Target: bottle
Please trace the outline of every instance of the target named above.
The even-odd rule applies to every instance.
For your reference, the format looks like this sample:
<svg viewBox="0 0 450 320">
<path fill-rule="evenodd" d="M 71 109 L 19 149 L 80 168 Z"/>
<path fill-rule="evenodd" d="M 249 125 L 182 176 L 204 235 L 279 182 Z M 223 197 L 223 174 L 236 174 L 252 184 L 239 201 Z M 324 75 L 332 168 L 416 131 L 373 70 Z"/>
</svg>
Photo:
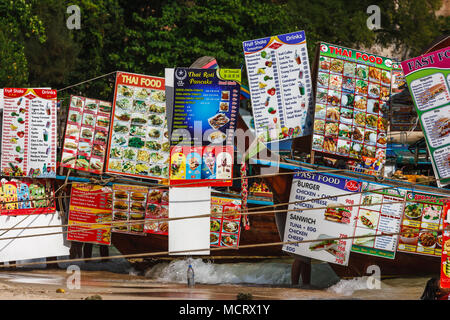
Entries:
<svg viewBox="0 0 450 320">
<path fill-rule="evenodd" d="M 301 59 L 297 52 L 297 49 L 295 52 L 295 57 L 294 57 L 297 64 L 300 65 L 301 63 Z"/>
<path fill-rule="evenodd" d="M 300 80 L 299 85 L 299 91 L 302 96 L 305 94 L 305 88 L 302 82 Z"/>
<path fill-rule="evenodd" d="M 187 283 L 188 287 L 194 287 L 195 283 L 194 276 L 194 271 L 192 267 L 193 266 L 189 264 L 187 272 Z"/>
</svg>

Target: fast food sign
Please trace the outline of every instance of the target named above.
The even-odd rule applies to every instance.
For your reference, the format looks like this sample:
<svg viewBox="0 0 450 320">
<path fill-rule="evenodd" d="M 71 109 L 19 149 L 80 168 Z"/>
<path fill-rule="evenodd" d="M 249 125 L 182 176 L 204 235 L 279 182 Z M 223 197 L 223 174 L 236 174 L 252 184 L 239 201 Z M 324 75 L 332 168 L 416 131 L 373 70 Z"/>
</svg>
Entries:
<svg viewBox="0 0 450 320">
<path fill-rule="evenodd" d="M 450 47 L 442 49 L 405 61 L 401 63 L 412 99 L 414 103 L 431 158 L 434 171 L 438 186 L 441 187 L 450 184 L 450 77 Z"/>
</svg>

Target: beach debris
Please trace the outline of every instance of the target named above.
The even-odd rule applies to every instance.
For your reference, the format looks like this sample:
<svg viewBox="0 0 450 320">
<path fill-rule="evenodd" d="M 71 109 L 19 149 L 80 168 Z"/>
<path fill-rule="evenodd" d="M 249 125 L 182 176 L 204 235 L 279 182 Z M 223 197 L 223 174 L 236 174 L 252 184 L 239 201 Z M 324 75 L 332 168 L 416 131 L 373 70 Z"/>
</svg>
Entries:
<svg viewBox="0 0 450 320">
<path fill-rule="evenodd" d="M 238 293 L 236 298 L 238 299 L 236 300 L 252 300 L 253 298 L 252 294 L 250 293 L 244 293 L 240 292 L 241 293 Z"/>
<path fill-rule="evenodd" d="M 91 295 L 93 296 L 86 297 L 85 300 L 102 300 L 102 297 L 99 295 Z"/>
</svg>

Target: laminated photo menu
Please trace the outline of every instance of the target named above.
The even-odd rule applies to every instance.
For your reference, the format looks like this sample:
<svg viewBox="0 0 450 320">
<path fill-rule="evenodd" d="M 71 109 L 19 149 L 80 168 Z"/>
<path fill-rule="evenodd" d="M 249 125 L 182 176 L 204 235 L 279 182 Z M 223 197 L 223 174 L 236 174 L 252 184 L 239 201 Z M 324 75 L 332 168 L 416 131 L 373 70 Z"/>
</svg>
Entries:
<svg viewBox="0 0 450 320">
<path fill-rule="evenodd" d="M 111 103 L 77 96 L 71 96 L 67 121 L 65 137 L 62 154 L 61 166 L 78 170 L 86 171 L 98 174 L 102 173 L 104 164 L 107 141 L 110 124 L 111 108 Z"/>
<path fill-rule="evenodd" d="M 10 176 L 21 176 L 41 178 L 48 177 L 56 177 L 56 99 L 57 95 L 56 90 L 46 89 L 4 88 L 2 101 L 3 105 L 1 170 L 3 175 Z"/>
<path fill-rule="evenodd" d="M 448 201 L 445 207 L 444 205 L 443 222 L 443 227 L 445 231 L 443 232 L 441 240 L 442 252 L 441 256 L 440 279 L 440 286 L 443 288 L 450 288 L 450 233 L 449 229 L 450 219 L 448 214 L 449 206 L 450 208 Z"/>
<path fill-rule="evenodd" d="M 8 181 L 4 178 L 0 184 L 0 215 L 11 215 L 16 216 L 20 215 L 43 214 L 55 213 L 56 209 L 54 196 L 54 192 L 52 182 L 48 180 L 29 179 Z"/>
<path fill-rule="evenodd" d="M 441 187 L 450 184 L 450 46 L 443 49 L 429 53 L 419 57 L 404 61 L 401 63 L 412 99 L 414 103 L 431 158 L 434 171 L 438 186 Z"/>
<path fill-rule="evenodd" d="M 444 196 L 432 194 L 408 191 L 406 198 L 407 201 L 404 208 L 401 231 L 405 233 L 400 236 L 398 251 L 414 253 L 435 256 L 440 256 L 442 252 L 442 237 L 444 205 Z"/>
<path fill-rule="evenodd" d="M 363 52 L 326 43 L 321 43 L 318 57 L 316 91 L 316 101 L 314 119 L 314 133 L 312 137 L 312 150 L 328 155 L 333 155 L 347 159 L 348 164 L 352 164 L 352 169 L 360 171 L 378 172 L 383 168 L 386 157 L 386 151 L 390 93 L 392 61 L 386 58 Z"/>
<path fill-rule="evenodd" d="M 156 189 L 150 189 L 148 193 L 147 201 L 146 222 L 144 229 L 145 233 L 155 234 L 159 234 L 168 235 L 168 221 L 152 221 L 152 219 L 161 219 L 168 218 L 169 193 L 168 190 Z"/>
<path fill-rule="evenodd" d="M 380 190 L 384 187 L 388 188 L 391 186 L 373 183 L 363 182 L 362 189 L 366 191 L 361 194 L 361 198 L 359 202 L 360 206 L 356 208 L 357 212 L 354 236 L 360 236 L 379 235 L 383 233 L 398 233 L 400 230 L 406 190 L 398 188 L 391 188 L 387 190 Z M 352 252 L 356 252 L 390 259 L 394 259 L 397 248 L 398 240 L 398 235 L 391 236 L 363 237 L 353 239 Z"/>
<path fill-rule="evenodd" d="M 210 235 L 210 243 L 211 247 L 238 247 L 240 238 L 241 227 L 240 223 L 241 217 L 241 200 L 234 198 L 211 196 L 211 213 L 210 228 L 211 232 Z"/>
<path fill-rule="evenodd" d="M 260 141 L 275 141 L 293 138 L 311 134 L 312 124 L 312 88 L 305 32 L 301 31 L 242 42 L 248 76 L 256 135 Z"/>
<path fill-rule="evenodd" d="M 165 82 L 164 78 L 160 78 L 130 73 L 118 72 L 116 77 L 115 92 L 112 114 L 105 172 L 142 178 L 157 179 L 167 179 L 169 175 L 169 156 L 170 148 L 166 117 L 166 111 Z"/>
<path fill-rule="evenodd" d="M 234 132 L 239 112 L 241 69 L 201 69 L 175 68 L 173 72 L 174 84 L 174 101 L 171 107 L 172 119 L 169 127 L 171 131 L 171 145 L 195 145 L 222 144 L 233 145 Z"/>
<path fill-rule="evenodd" d="M 174 146 L 171 148 L 170 177 L 170 185 L 174 185 L 190 187 L 197 186 L 231 186 L 232 184 L 234 151 L 233 146 L 200 146 L 196 147 L 186 146 Z"/>
<path fill-rule="evenodd" d="M 146 208 L 148 192 L 148 187 L 131 185 L 113 184 L 113 221 L 115 222 L 120 221 L 124 223 L 114 223 L 113 231 L 118 232 L 131 233 L 144 235 L 144 221 L 146 217 Z"/>
<path fill-rule="evenodd" d="M 112 192 L 111 188 L 99 185 L 95 185 L 84 183 L 74 183 L 72 186 L 70 201 L 69 215 L 68 219 L 69 223 L 67 239 L 68 240 L 106 245 L 111 245 L 111 229 L 112 213 L 111 204 Z"/>
</svg>

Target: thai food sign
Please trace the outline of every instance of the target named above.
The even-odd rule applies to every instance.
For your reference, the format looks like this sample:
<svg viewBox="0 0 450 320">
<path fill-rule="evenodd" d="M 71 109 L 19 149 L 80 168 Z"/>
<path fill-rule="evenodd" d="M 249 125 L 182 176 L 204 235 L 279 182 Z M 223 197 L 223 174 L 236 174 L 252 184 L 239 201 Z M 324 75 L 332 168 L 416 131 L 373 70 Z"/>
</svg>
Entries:
<svg viewBox="0 0 450 320">
<path fill-rule="evenodd" d="M 392 60 L 387 58 L 363 52 L 326 43 L 321 43 L 318 57 L 316 91 L 316 101 L 314 119 L 314 133 L 312 137 L 312 150 L 326 154 L 330 154 L 347 159 L 347 163 L 355 170 L 371 173 L 377 173 L 382 169 L 386 158 L 386 150 L 391 79 Z"/>
<path fill-rule="evenodd" d="M 233 247 L 237 248 L 239 245 L 239 241 L 241 229 L 240 221 L 241 219 L 241 199 L 213 196 L 211 198 L 211 212 L 210 229 L 211 227 L 210 241 L 211 247 Z"/>
<path fill-rule="evenodd" d="M 408 60 L 401 63 L 412 99 L 414 103 L 431 157 L 434 171 L 438 186 L 441 187 L 450 184 L 450 47 L 449 47 Z"/>
<path fill-rule="evenodd" d="M 8 88 L 4 88 L 2 102 L 3 106 L 1 170 L 3 175 L 10 176 L 23 176 L 40 178 L 49 177 L 56 177 L 56 154 L 57 150 L 56 135 L 56 99 L 57 95 L 56 90 L 46 89 Z"/>
<path fill-rule="evenodd" d="M 169 155 L 170 147 L 166 119 L 165 79 L 161 78 L 129 73 L 118 72 L 116 77 L 115 90 L 106 163 L 105 172 L 141 178 L 156 179 L 167 179 L 169 174 Z"/>
<path fill-rule="evenodd" d="M 307 49 L 305 31 L 290 33 L 253 40 L 243 41 L 243 47 L 248 76 L 256 135 L 262 141 L 276 141 L 299 137 L 311 134 L 312 124 L 312 109 L 310 105 L 312 98 L 312 87 Z"/>
</svg>

